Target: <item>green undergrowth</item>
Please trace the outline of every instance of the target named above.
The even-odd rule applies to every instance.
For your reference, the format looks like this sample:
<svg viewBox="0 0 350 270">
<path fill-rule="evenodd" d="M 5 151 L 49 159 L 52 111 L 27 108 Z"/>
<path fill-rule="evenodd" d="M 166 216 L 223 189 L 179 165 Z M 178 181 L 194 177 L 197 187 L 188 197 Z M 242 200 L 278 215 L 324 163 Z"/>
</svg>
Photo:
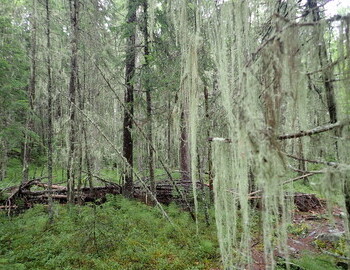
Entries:
<svg viewBox="0 0 350 270">
<path fill-rule="evenodd" d="M 302 257 L 297 259 L 293 259 L 291 262 L 292 263 L 290 269 L 293 270 L 325 270 L 334 270 L 345 269 L 336 266 L 336 260 L 333 258 L 329 256 L 321 254 L 305 253 Z M 277 269 L 286 269 L 286 267 L 280 264 L 281 265 L 278 265 Z"/>
<path fill-rule="evenodd" d="M 128 200 L 120 196 L 109 196 L 107 202 L 101 205 L 90 204 L 85 206 L 73 205 L 54 205 L 54 219 L 52 225 L 48 221 L 47 208 L 41 204 L 16 216 L 8 217 L 5 212 L 0 212 L 0 270 L 33 269 L 152 269 L 222 269 L 220 262 L 220 257 L 215 225 L 211 218 L 211 226 L 206 226 L 201 215 L 197 235 L 195 224 L 188 214 L 174 204 L 164 208 L 172 220 L 173 226 L 164 218 L 158 209 L 133 200 Z M 330 256 L 308 253 L 297 259 L 292 259 L 293 265 L 290 269 L 337 269 L 335 260 Z M 305 227 L 290 227 L 291 233 L 303 234 Z M 257 235 L 261 229 L 255 219 L 253 229 Z M 277 269 L 285 269 L 283 262 L 278 264 Z"/>
<path fill-rule="evenodd" d="M 218 269 L 220 258 L 214 225 L 208 226 L 199 224 L 199 234 L 196 236 L 196 226 L 187 213 L 172 205 L 165 209 L 172 219 L 173 225 L 168 222 L 157 209 L 135 201 L 130 201 L 119 196 L 110 196 L 105 204 L 101 205 L 70 206 L 66 205 L 55 205 L 54 221 L 51 225 L 48 221 L 47 209 L 43 206 L 39 205 L 17 216 L 9 218 L 3 212 L 0 217 L 0 269 L 161 269 Z"/>
</svg>

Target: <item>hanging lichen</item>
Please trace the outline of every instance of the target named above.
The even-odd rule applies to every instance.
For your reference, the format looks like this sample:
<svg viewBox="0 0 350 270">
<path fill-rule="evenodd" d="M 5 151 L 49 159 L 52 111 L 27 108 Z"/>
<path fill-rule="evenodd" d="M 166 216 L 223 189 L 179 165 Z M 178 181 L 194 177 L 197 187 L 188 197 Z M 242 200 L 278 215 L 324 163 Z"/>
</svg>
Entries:
<svg viewBox="0 0 350 270">
<path fill-rule="evenodd" d="M 216 115 L 220 129 L 213 132 L 227 138 L 213 141 L 213 165 L 215 172 L 214 186 L 215 204 L 215 214 L 222 259 L 225 269 L 244 268 L 252 264 L 251 249 L 253 238 L 258 236 L 252 234 L 254 209 L 251 205 L 251 199 L 259 199 L 261 211 L 261 233 L 267 268 L 274 269 L 276 251 L 280 253 L 288 260 L 287 227 L 290 222 L 293 205 L 293 181 L 289 181 L 292 169 L 302 173 L 306 172 L 307 168 L 303 157 L 323 157 L 326 150 L 334 152 L 334 139 L 329 135 L 317 135 L 310 139 L 302 137 L 295 140 L 280 140 L 279 134 L 286 134 L 323 124 L 327 119 L 327 80 L 332 79 L 332 69 L 323 69 L 324 60 L 320 54 L 319 45 L 326 31 L 325 20 L 320 21 L 310 20 L 315 12 L 301 6 L 295 1 L 197 1 L 190 4 L 180 0 L 169 3 L 168 11 L 176 32 L 176 38 L 181 51 L 181 66 L 180 103 L 186 115 L 189 134 L 191 162 L 191 175 L 195 197 L 196 165 L 198 109 L 201 103 L 198 93 L 200 84 L 198 63 L 201 56 L 198 54 L 200 37 L 204 36 L 210 47 L 210 57 L 214 64 L 212 80 L 217 86 L 220 96 L 217 102 L 225 113 Z M 330 195 L 339 193 L 343 182 L 334 183 L 340 172 L 329 167 L 326 171 L 323 188 Z M 342 25 L 341 38 L 343 60 L 349 48 L 348 36 L 342 32 L 348 26 Z M 293 162 L 288 160 L 286 153 L 300 156 L 295 170 Z M 341 95 L 347 95 L 345 84 Z M 326 140 L 325 145 L 321 144 L 319 140 Z M 189 14 L 195 14 L 194 19 L 190 18 Z M 320 67 L 323 74 L 320 78 Z M 349 76 L 343 73 L 344 78 Z"/>
<path fill-rule="evenodd" d="M 250 255 L 251 237 L 251 216 L 252 210 L 249 204 L 249 187 L 252 183 L 249 175 L 254 174 L 254 187 L 261 198 L 262 218 L 262 227 L 265 261 L 269 268 L 274 268 L 274 253 L 277 246 L 279 251 L 287 256 L 287 225 L 290 219 L 291 199 L 286 199 L 286 187 L 283 183 L 287 176 L 287 165 L 282 153 L 289 144 L 283 145 L 276 139 L 279 133 L 305 128 L 307 119 L 306 102 L 307 87 L 305 87 L 303 69 L 299 52 L 300 43 L 298 39 L 299 29 L 293 25 L 296 15 L 296 8 L 295 4 L 281 2 L 276 11 L 275 1 L 269 1 L 261 6 L 266 8 L 264 16 L 244 2 L 228 2 L 219 8 L 213 7 L 216 11 L 213 23 L 211 45 L 218 70 L 218 81 L 222 104 L 226 112 L 226 122 L 229 128 L 227 136 L 233 144 L 223 146 L 221 142 L 215 142 L 215 149 L 213 157 L 215 173 L 215 196 L 216 218 L 221 251 L 225 268 L 230 269 L 234 267 L 242 268 L 251 263 Z M 258 16 L 266 18 L 268 25 L 260 44 L 255 42 L 260 33 L 251 25 Z M 254 1 L 253 6 L 258 6 L 259 1 Z"/>
</svg>

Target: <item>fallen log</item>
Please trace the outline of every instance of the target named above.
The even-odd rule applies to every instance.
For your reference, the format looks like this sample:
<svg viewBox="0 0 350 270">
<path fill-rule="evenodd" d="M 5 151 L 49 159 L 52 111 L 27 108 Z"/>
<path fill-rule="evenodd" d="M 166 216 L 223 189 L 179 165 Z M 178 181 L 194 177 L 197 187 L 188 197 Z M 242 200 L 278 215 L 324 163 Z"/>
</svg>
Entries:
<svg viewBox="0 0 350 270">
<path fill-rule="evenodd" d="M 53 189 L 57 189 L 62 190 L 66 189 L 66 187 L 58 185 L 54 185 L 54 184 L 50 187 Z M 40 187 L 49 188 L 49 185 L 48 184 L 39 182 L 39 183 L 36 184 L 36 186 Z"/>
<path fill-rule="evenodd" d="M 53 189 L 51 191 L 47 189 L 41 190 L 30 190 L 30 188 L 35 186 L 42 187 L 47 187 L 47 183 L 42 183 L 35 181 L 30 181 L 15 188 L 7 200 L 0 201 L 0 209 L 9 210 L 22 208 L 21 209 L 31 208 L 35 204 L 48 204 L 48 198 L 51 197 L 55 201 L 59 203 L 67 203 L 67 188 L 63 186 L 53 185 Z M 114 183 L 114 185 L 101 186 L 92 188 L 88 187 L 79 189 L 75 189 L 75 203 L 86 203 L 88 202 L 101 203 L 106 202 L 106 196 L 109 194 L 115 195 L 122 194 L 122 187 Z M 156 185 L 156 195 L 158 202 L 168 205 L 173 202 L 175 202 L 183 206 L 185 206 L 184 202 L 181 196 L 177 193 L 172 184 L 165 182 L 161 182 Z M 294 196 L 294 202 L 298 210 L 305 212 L 314 210 L 323 206 L 314 194 L 307 194 L 297 193 L 289 196 Z M 133 197 L 147 204 L 152 204 L 152 198 L 142 186 L 135 186 L 134 188 Z M 192 182 L 187 181 L 177 182 L 177 186 L 184 189 L 189 201 L 191 201 L 192 193 Z M 262 197 L 257 195 L 263 191 L 259 190 L 248 194 L 250 195 L 249 199 L 259 199 Z M 206 187 L 209 191 L 209 186 L 197 183 L 197 188 Z M 18 199 L 20 202 L 18 205 Z"/>
<path fill-rule="evenodd" d="M 0 201 L 0 205 L 4 205 L 1 209 L 8 209 L 7 205 L 15 205 L 17 200 L 21 200 L 20 207 L 23 208 L 29 208 L 38 203 L 47 205 L 49 197 L 60 203 L 67 203 L 67 188 L 59 185 L 52 185 L 52 189 L 48 191 L 48 184 L 35 179 L 29 181 L 11 189 L 11 193 L 6 200 Z M 76 203 L 97 202 L 105 202 L 107 194 L 114 194 L 112 195 L 122 194 L 122 188 L 120 185 L 105 180 L 103 181 L 106 186 L 100 186 L 91 188 L 89 187 L 75 189 L 75 199 Z M 165 204 L 169 204 L 172 202 L 176 202 L 185 205 L 183 198 L 177 193 L 174 187 L 171 183 L 166 181 L 160 182 L 156 185 L 156 195 L 158 202 Z M 142 186 L 135 186 L 133 194 L 134 198 L 147 203 L 152 203 L 152 199 L 148 193 L 147 189 Z M 192 182 L 186 181 L 178 181 L 177 187 L 186 191 L 185 194 L 190 197 L 192 196 Z M 30 190 L 34 187 L 46 188 L 42 190 Z M 200 183 L 197 183 L 197 187 L 204 186 Z"/>
</svg>

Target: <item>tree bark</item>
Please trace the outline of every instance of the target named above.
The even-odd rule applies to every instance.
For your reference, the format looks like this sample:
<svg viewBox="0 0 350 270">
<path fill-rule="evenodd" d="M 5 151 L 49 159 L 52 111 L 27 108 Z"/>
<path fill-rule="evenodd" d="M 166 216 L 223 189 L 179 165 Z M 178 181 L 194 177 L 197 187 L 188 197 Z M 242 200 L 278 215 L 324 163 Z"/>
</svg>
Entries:
<svg viewBox="0 0 350 270">
<path fill-rule="evenodd" d="M 191 170 L 190 157 L 188 129 L 186 121 L 186 117 L 185 115 L 184 108 L 181 113 L 180 120 L 180 168 L 182 179 L 182 181 L 191 181 Z"/>
<path fill-rule="evenodd" d="M 173 163 L 173 161 L 171 153 L 172 153 L 171 148 L 172 144 L 171 127 L 172 120 L 171 103 L 171 98 L 169 95 L 167 103 L 168 114 L 167 119 L 167 163 L 169 167 L 172 167 Z"/>
<path fill-rule="evenodd" d="M 70 111 L 69 109 L 70 117 L 69 154 L 68 159 L 67 178 L 68 198 L 68 202 L 72 203 L 74 200 L 75 174 L 76 160 L 76 135 L 77 131 L 76 114 L 76 94 L 78 86 L 78 52 L 79 24 L 79 0 L 70 0 L 70 8 L 71 30 L 72 37 L 71 40 L 71 70 L 69 87 L 69 91 Z"/>
<path fill-rule="evenodd" d="M 127 110 L 124 110 L 123 133 L 123 155 L 130 167 L 126 169 L 125 176 L 124 195 L 127 197 L 132 197 L 133 189 L 133 174 L 132 170 L 133 166 L 133 151 L 132 124 L 132 120 L 134 112 L 134 93 L 133 78 L 135 74 L 136 52 L 135 48 L 136 38 L 136 11 L 137 5 L 135 1 L 129 0 L 128 3 L 128 10 L 127 21 L 128 27 L 127 38 L 125 70 L 125 86 L 126 84 L 125 100 L 124 100 Z"/>
<path fill-rule="evenodd" d="M 31 147 L 32 147 L 30 138 L 27 131 L 34 128 L 34 124 L 33 122 L 32 115 L 34 111 L 34 105 L 36 86 L 36 71 L 37 49 L 36 43 L 37 37 L 37 20 L 36 16 L 37 16 L 36 12 L 37 8 L 37 0 L 33 0 L 32 3 L 31 28 L 30 52 L 31 60 L 30 73 L 30 77 L 28 89 L 29 109 L 30 109 L 27 115 L 26 123 L 25 138 L 23 148 L 23 177 L 22 182 L 28 181 Z"/>
<path fill-rule="evenodd" d="M 151 89 L 149 77 L 150 76 L 149 71 L 150 70 L 149 63 L 150 48 L 149 44 L 148 21 L 148 4 L 147 0 L 143 0 L 144 18 L 143 32 L 144 38 L 144 52 L 145 62 L 144 67 L 145 71 L 145 90 L 146 94 L 147 112 L 147 135 L 148 139 L 147 143 L 148 153 L 148 167 L 149 171 L 150 187 L 151 191 L 155 194 L 156 188 L 154 172 L 154 152 L 152 146 L 153 142 L 152 117 L 152 106 Z"/>
<path fill-rule="evenodd" d="M 207 151 L 208 166 L 207 164 L 208 170 L 208 174 L 210 193 L 210 201 L 213 202 L 214 200 L 213 188 L 213 184 L 212 159 L 212 143 L 211 145 L 209 142 Z M 209 123 L 211 123 L 209 112 L 209 97 L 208 88 L 206 87 L 204 87 L 204 100 L 205 114 L 207 125 L 208 125 L 207 130 L 207 136 L 209 139 L 210 135 L 210 128 Z"/>
<path fill-rule="evenodd" d="M 30 152 L 29 145 L 29 139 L 28 132 L 30 124 L 29 125 L 30 119 L 29 111 L 26 116 L 25 126 L 24 135 L 24 141 L 22 145 L 22 181 L 23 183 L 27 181 L 28 181 L 29 169 L 29 150 Z"/>
<path fill-rule="evenodd" d="M 50 15 L 49 0 L 46 0 L 46 16 L 47 30 L 46 34 L 47 40 L 47 79 L 48 79 L 47 83 L 48 103 L 47 111 L 48 117 L 48 124 L 47 153 L 48 161 L 47 159 L 48 177 L 48 189 L 50 193 L 48 197 L 49 209 L 49 220 L 52 221 L 53 217 L 53 206 L 52 195 L 51 190 L 52 192 L 53 168 L 53 147 L 52 143 L 53 135 L 53 126 L 52 122 L 53 116 L 53 111 L 52 107 L 53 105 L 52 98 L 53 100 L 52 86 L 52 82 L 51 59 L 51 48 L 50 25 Z"/>
<path fill-rule="evenodd" d="M 87 170 L 88 178 L 87 178 L 91 191 L 93 188 L 93 184 L 92 180 L 93 178 L 92 169 L 91 152 L 89 144 L 89 140 L 87 132 L 88 127 L 85 119 L 83 119 L 82 124 L 82 129 L 84 140 L 85 149 L 84 150 L 85 155 L 85 159 Z M 90 101 L 89 96 L 90 96 L 88 91 L 87 93 L 86 82 L 86 54 L 84 50 L 83 67 L 84 71 L 83 72 L 83 97 L 81 101 L 82 106 L 80 108 L 84 109 L 86 98 L 88 103 Z"/>
</svg>

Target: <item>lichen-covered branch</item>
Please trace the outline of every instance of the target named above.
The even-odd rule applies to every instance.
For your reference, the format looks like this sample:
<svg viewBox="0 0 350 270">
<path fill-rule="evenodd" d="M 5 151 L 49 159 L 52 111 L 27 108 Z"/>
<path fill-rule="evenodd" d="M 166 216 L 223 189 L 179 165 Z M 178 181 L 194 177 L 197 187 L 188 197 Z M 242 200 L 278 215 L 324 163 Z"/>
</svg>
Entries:
<svg viewBox="0 0 350 270">
<path fill-rule="evenodd" d="M 277 136 L 277 139 L 280 140 L 292 139 L 307 136 L 309 136 L 321 133 L 332 130 L 337 128 L 341 128 L 345 126 L 350 124 L 350 120 L 346 120 L 344 121 L 339 121 L 333 124 L 329 124 L 321 126 L 316 127 L 312 129 L 303 131 L 297 131 L 299 132 L 289 134 L 285 134 Z M 210 142 L 219 142 L 232 143 L 232 140 L 228 138 L 214 137 L 209 137 L 208 140 Z"/>
<path fill-rule="evenodd" d="M 341 128 L 345 126 L 350 124 L 350 121 L 348 120 L 344 121 L 339 121 L 333 124 L 329 124 L 321 126 L 308 130 L 304 131 L 300 131 L 296 133 L 280 135 L 277 137 L 279 140 L 292 139 L 307 136 L 309 136 L 321 133 L 332 130 L 336 128 Z"/>
</svg>

